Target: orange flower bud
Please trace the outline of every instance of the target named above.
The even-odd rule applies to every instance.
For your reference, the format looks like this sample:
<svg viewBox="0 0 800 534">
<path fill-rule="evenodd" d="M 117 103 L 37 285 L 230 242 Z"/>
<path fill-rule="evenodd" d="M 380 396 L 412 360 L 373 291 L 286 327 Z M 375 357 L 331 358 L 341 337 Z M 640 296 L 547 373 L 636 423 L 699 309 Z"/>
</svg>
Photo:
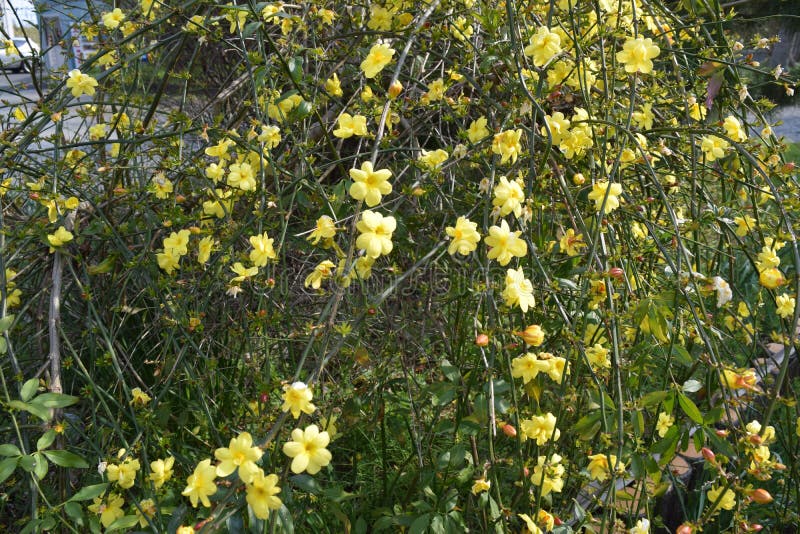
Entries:
<svg viewBox="0 0 800 534">
<path fill-rule="evenodd" d="M 390 99 L 395 99 L 400 95 L 403 90 L 403 85 L 399 81 L 395 80 L 390 86 L 388 90 L 388 94 Z"/>
<path fill-rule="evenodd" d="M 510 424 L 506 424 L 502 426 L 502 430 L 505 435 L 511 438 L 513 438 L 517 436 L 517 431 L 515 427 Z"/>
<path fill-rule="evenodd" d="M 623 278 L 624 274 L 624 270 L 622 268 L 618 267 L 614 267 L 609 270 L 609 275 L 615 278 L 619 279 Z"/>
<path fill-rule="evenodd" d="M 691 525 L 687 524 L 683 524 L 677 528 L 676 533 L 677 534 L 692 534 L 694 533 L 694 529 Z"/>
<path fill-rule="evenodd" d="M 475 344 L 480 347 L 486 347 L 489 343 L 489 339 L 488 335 L 484 334 L 478 334 L 475 339 Z"/>
<path fill-rule="evenodd" d="M 577 173 L 573 176 L 572 180 L 575 185 L 582 185 L 584 184 L 586 180 L 583 174 L 581 173 Z"/>
<path fill-rule="evenodd" d="M 701 453 L 705 460 L 712 464 L 713 465 L 717 464 L 716 463 L 715 453 L 710 449 L 706 447 L 701 448 Z"/>
<path fill-rule="evenodd" d="M 750 499 L 755 502 L 759 504 L 768 504 L 774 500 L 770 493 L 763 489 L 760 488 L 753 491 L 750 495 Z"/>
<path fill-rule="evenodd" d="M 528 325 L 524 331 L 520 334 L 524 341 L 529 345 L 537 347 L 543 344 L 544 338 L 544 333 L 539 325 Z"/>
</svg>

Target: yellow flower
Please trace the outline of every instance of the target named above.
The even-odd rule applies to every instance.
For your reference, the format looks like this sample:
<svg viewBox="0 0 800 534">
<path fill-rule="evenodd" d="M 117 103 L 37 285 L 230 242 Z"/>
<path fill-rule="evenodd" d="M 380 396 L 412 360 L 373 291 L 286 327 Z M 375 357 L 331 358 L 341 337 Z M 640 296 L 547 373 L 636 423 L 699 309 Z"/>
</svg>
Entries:
<svg viewBox="0 0 800 534">
<path fill-rule="evenodd" d="M 176 534 L 195 534 L 195 529 L 191 526 L 179 526 L 176 530 Z"/>
<path fill-rule="evenodd" d="M 586 356 L 591 366 L 596 369 L 599 368 L 611 368 L 611 362 L 609 356 L 609 350 L 599 344 L 595 344 L 594 346 L 585 349 Z"/>
<path fill-rule="evenodd" d="M 628 534 L 650 534 L 650 521 L 645 518 L 640 518 L 637 522 L 632 528 L 628 530 Z"/>
<path fill-rule="evenodd" d="M 535 66 L 540 67 L 544 65 L 562 51 L 561 44 L 561 39 L 558 33 L 552 32 L 546 26 L 540 26 L 530 40 L 530 44 L 524 48 L 524 56 L 532 57 Z"/>
<path fill-rule="evenodd" d="M 88 510 L 100 515 L 100 520 L 103 526 L 107 528 L 117 520 L 125 515 L 123 510 L 124 500 L 120 495 L 111 492 L 104 501 L 103 497 L 94 497 L 93 504 L 88 506 Z"/>
<path fill-rule="evenodd" d="M 239 188 L 244 191 L 253 191 L 257 188 L 257 183 L 255 179 L 255 174 L 252 166 L 248 163 L 243 163 L 239 164 L 232 164 L 229 169 L 227 180 L 228 185 Z"/>
<path fill-rule="evenodd" d="M 179 268 L 181 256 L 173 249 L 165 249 L 164 252 L 156 253 L 157 261 L 160 268 L 164 270 L 168 274 L 172 274 L 175 269 Z"/>
<path fill-rule="evenodd" d="M 748 215 L 746 214 L 742 217 L 735 217 L 734 222 L 737 226 L 735 233 L 736 235 L 741 237 L 747 235 L 755 226 L 756 220 Z"/>
<path fill-rule="evenodd" d="M 47 239 L 51 247 L 51 253 L 55 247 L 59 247 L 73 240 L 74 237 L 72 233 L 68 231 L 62 226 L 60 226 L 55 233 L 47 235 Z"/>
<path fill-rule="evenodd" d="M 267 265 L 268 260 L 274 259 L 278 258 L 273 247 L 274 239 L 268 237 L 267 231 L 262 234 L 256 235 L 249 237 L 249 242 L 253 248 L 250 252 L 249 258 L 255 267 L 263 267 Z"/>
<path fill-rule="evenodd" d="M 141 466 L 137 459 L 128 458 L 119 465 L 111 464 L 107 466 L 108 481 L 115 482 L 123 489 L 128 489 L 132 487 L 135 481 L 136 475 Z"/>
<path fill-rule="evenodd" d="M 171 251 L 180 256 L 186 255 L 188 252 L 188 244 L 190 232 L 187 228 L 178 232 L 171 232 L 170 236 L 164 239 L 163 244 L 164 251 Z"/>
<path fill-rule="evenodd" d="M 255 474 L 251 483 L 247 485 L 246 496 L 246 500 L 256 517 L 263 520 L 268 519 L 270 510 L 278 510 L 282 506 L 282 502 L 280 498 L 275 496 L 282 491 L 278 485 L 279 477 L 275 474 L 265 475 L 260 468 Z"/>
<path fill-rule="evenodd" d="M 522 519 L 525 524 L 525 529 L 522 533 L 535 534 L 543 534 L 543 531 L 538 527 L 530 516 L 526 514 L 518 514 L 518 518 Z"/>
<path fill-rule="evenodd" d="M 545 456 L 538 456 L 537 461 L 537 465 L 534 466 L 531 481 L 536 487 L 541 486 L 541 491 L 543 497 L 552 492 L 559 493 L 563 490 L 564 482 L 562 478 L 566 468 L 561 464 L 562 458 L 559 454 L 553 454 L 548 461 Z"/>
<path fill-rule="evenodd" d="M 228 152 L 229 147 L 236 143 L 232 140 L 227 138 L 223 138 L 215 145 L 208 147 L 204 150 L 204 153 L 209 156 L 218 158 L 221 163 L 230 159 Z"/>
<path fill-rule="evenodd" d="M 322 281 L 327 279 L 332 276 L 335 265 L 331 260 L 324 260 L 316 266 L 312 273 L 307 276 L 304 282 L 304 286 L 307 287 L 311 286 L 315 290 L 320 288 Z"/>
<path fill-rule="evenodd" d="M 208 497 L 216 493 L 217 489 L 215 482 L 217 468 L 211 465 L 211 459 L 205 459 L 197 465 L 192 475 L 187 478 L 187 487 L 182 491 L 182 495 L 189 498 L 194 508 L 197 508 L 198 499 L 204 507 L 210 507 L 211 503 Z"/>
<path fill-rule="evenodd" d="M 539 131 L 544 138 L 552 137 L 552 144 L 556 146 L 560 145 L 564 139 L 568 136 L 571 122 L 566 118 L 562 112 L 555 112 L 551 115 L 546 115 L 544 116 L 546 126 L 542 126 Z"/>
<path fill-rule="evenodd" d="M 526 242 L 519 238 L 521 231 L 512 232 L 504 219 L 499 227 L 495 225 L 489 228 L 489 236 L 485 238 L 485 242 L 490 248 L 487 256 L 489 260 L 496 259 L 501 266 L 505 266 L 511 261 L 512 257 L 524 257 L 527 253 L 527 246 Z"/>
<path fill-rule="evenodd" d="M 519 306 L 523 313 L 527 312 L 529 307 L 535 306 L 532 283 L 524 275 L 522 268 L 515 269 L 508 269 L 505 281 L 505 288 L 502 294 L 506 305 L 510 307 Z"/>
<path fill-rule="evenodd" d="M 113 11 L 102 14 L 102 21 L 104 26 L 111 30 L 115 29 L 125 20 L 126 16 L 120 8 L 115 8 Z"/>
<path fill-rule="evenodd" d="M 549 371 L 551 366 L 550 362 L 546 360 L 539 360 L 535 354 L 531 353 L 527 353 L 523 356 L 516 357 L 512 361 L 512 378 L 522 378 L 524 384 L 526 384 L 535 378 L 541 372 L 545 373 Z"/>
<path fill-rule="evenodd" d="M 653 69 L 653 64 L 651 60 L 660 54 L 660 50 L 658 46 L 653 43 L 652 39 L 648 38 L 637 37 L 636 39 L 630 38 L 623 44 L 623 50 L 617 54 L 617 59 L 624 64 L 625 71 L 628 73 L 640 72 L 644 74 L 650 73 Z"/>
<path fill-rule="evenodd" d="M 597 212 L 610 213 L 618 208 L 620 204 L 619 197 L 622 192 L 622 188 L 621 184 L 615 183 L 609 183 L 606 179 L 593 184 L 592 189 L 588 196 L 589 200 L 595 200 L 595 208 Z"/>
<path fill-rule="evenodd" d="M 328 240 L 333 238 L 336 233 L 336 228 L 335 223 L 332 218 L 326 215 L 323 215 L 317 219 L 315 228 L 307 238 L 314 246 L 322 239 Z"/>
<path fill-rule="evenodd" d="M 338 128 L 333 131 L 333 135 L 338 138 L 348 138 L 354 136 L 364 136 L 368 135 L 366 124 L 366 117 L 362 115 L 357 115 L 353 116 L 348 113 L 342 113 L 338 119 Z"/>
<path fill-rule="evenodd" d="M 471 143 L 476 144 L 491 134 L 487 127 L 487 117 L 482 116 L 474 121 L 472 121 L 467 131 L 467 137 Z"/>
<path fill-rule="evenodd" d="M 632 119 L 635 125 L 645 130 L 648 130 L 652 129 L 655 117 L 652 111 L 652 103 L 644 103 L 640 111 L 637 111 L 632 114 Z"/>
<path fill-rule="evenodd" d="M 727 136 L 737 142 L 742 142 L 747 139 L 747 135 L 746 131 L 738 120 L 733 116 L 728 116 L 724 119 L 723 128 L 725 129 Z"/>
<path fill-rule="evenodd" d="M 445 90 L 446 92 L 446 87 L 442 78 L 439 78 L 428 84 L 428 90 L 422 97 L 423 104 L 424 103 L 441 100 L 444 96 Z"/>
<path fill-rule="evenodd" d="M 491 482 L 486 480 L 484 477 L 479 479 L 475 480 L 472 486 L 471 493 L 474 495 L 479 495 L 479 494 L 490 490 Z"/>
<path fill-rule="evenodd" d="M 163 172 L 159 172 L 153 177 L 152 182 L 153 191 L 157 199 L 167 199 L 174 189 L 173 183 L 168 179 L 166 177 Z"/>
<path fill-rule="evenodd" d="M 327 432 L 320 432 L 316 425 L 309 425 L 304 430 L 294 429 L 291 435 L 292 441 L 285 443 L 283 447 L 284 454 L 293 459 L 290 468 L 293 473 L 298 474 L 304 471 L 313 476 L 330 463 L 332 455 L 326 448 L 330 440 Z"/>
<path fill-rule="evenodd" d="M 675 417 L 665 412 L 661 412 L 658 416 L 658 420 L 656 424 L 656 431 L 658 432 L 659 436 L 663 438 L 671 427 L 672 427 L 675 421 Z"/>
<path fill-rule="evenodd" d="M 325 81 L 324 88 L 328 94 L 334 97 L 339 97 L 343 95 L 343 91 L 337 73 L 333 73 L 331 77 Z"/>
<path fill-rule="evenodd" d="M 701 149 L 705 155 L 706 161 L 711 162 L 715 161 L 717 159 L 724 157 L 725 151 L 729 146 L 729 144 L 726 140 L 714 135 L 706 135 L 701 140 Z"/>
<path fill-rule="evenodd" d="M 570 228 L 566 232 L 560 239 L 559 244 L 561 251 L 572 257 L 580 255 L 582 251 L 587 245 L 587 244 L 583 242 L 583 238 L 582 234 L 575 234 L 574 230 Z"/>
<path fill-rule="evenodd" d="M 225 448 L 217 448 L 215 451 L 215 458 L 220 461 L 216 468 L 216 475 L 220 477 L 226 477 L 233 473 L 238 467 L 238 474 L 240 479 L 247 484 L 251 483 L 255 475 L 260 469 L 256 466 L 255 462 L 261 458 L 263 451 L 258 447 L 253 445 L 252 436 L 247 432 L 242 432 L 237 437 L 230 440 L 229 447 Z"/>
<path fill-rule="evenodd" d="M 546 362 L 550 367 L 545 371 L 553 381 L 560 384 L 562 382 L 564 373 L 567 369 L 566 364 L 566 359 L 562 357 L 558 357 L 546 352 L 542 352 L 537 355 L 539 359 Z"/>
<path fill-rule="evenodd" d="M 371 162 L 367 161 L 362 163 L 361 169 L 350 169 L 349 174 L 354 181 L 349 190 L 350 195 L 357 200 L 364 200 L 368 207 L 373 207 L 380 203 L 382 196 L 391 193 L 393 187 L 388 181 L 392 176 L 392 172 L 387 169 L 373 170 L 373 166 Z"/>
<path fill-rule="evenodd" d="M 452 240 L 448 247 L 448 253 L 451 255 L 458 253 L 465 256 L 469 254 L 477 248 L 477 244 L 481 238 L 480 234 L 476 230 L 477 224 L 462 216 L 457 219 L 455 227 L 446 227 L 446 233 Z"/>
<path fill-rule="evenodd" d="M 776 312 L 781 318 L 788 319 L 794 315 L 795 307 L 795 298 L 794 298 L 787 294 L 783 294 L 776 297 L 776 305 L 777 307 Z"/>
<path fill-rule="evenodd" d="M 212 237 L 209 236 L 202 238 L 198 244 L 198 254 L 197 261 L 202 265 L 208 262 L 211 253 L 215 243 Z"/>
<path fill-rule="evenodd" d="M 768 268 L 762 271 L 759 276 L 759 281 L 761 285 L 769 289 L 775 289 L 783 285 L 786 281 L 782 273 L 779 269 L 772 267 L 774 268 Z"/>
<path fill-rule="evenodd" d="M 535 324 L 527 326 L 523 332 L 519 333 L 525 342 L 526 344 L 537 347 L 542 345 L 545 337 L 545 334 L 540 325 Z"/>
<path fill-rule="evenodd" d="M 143 528 L 147 527 L 152 519 L 155 515 L 157 510 L 156 509 L 155 502 L 151 499 L 144 499 L 139 504 L 138 508 L 135 509 L 136 516 L 140 527 Z"/>
<path fill-rule="evenodd" d="M 282 138 L 279 127 L 272 125 L 261 125 L 261 133 L 257 136 L 257 140 L 262 143 L 264 143 L 265 148 L 270 149 L 275 148 L 280 143 Z"/>
<path fill-rule="evenodd" d="M 588 456 L 590 461 L 587 467 L 591 478 L 600 482 L 603 482 L 610 477 L 611 472 L 611 468 L 615 468 L 617 474 L 624 474 L 625 466 L 623 462 L 618 463 L 616 455 L 602 453 Z"/>
<path fill-rule="evenodd" d="M 537 445 L 541 446 L 547 443 L 552 437 L 553 441 L 557 441 L 560 436 L 560 430 L 555 427 L 557 421 L 555 416 L 549 412 L 542 416 L 534 416 L 530 419 L 521 421 L 520 425 L 523 435 L 523 440 L 528 439 L 536 440 Z"/>
<path fill-rule="evenodd" d="M 522 205 L 525 200 L 523 189 L 524 184 L 521 177 L 511 182 L 505 176 L 501 176 L 497 185 L 494 190 L 493 206 L 499 208 L 499 212 L 500 216 L 505 216 L 513 212 L 516 217 L 521 217 L 523 207 Z"/>
<path fill-rule="evenodd" d="M 393 250 L 392 235 L 396 227 L 396 221 L 394 217 L 390 216 L 384 216 L 379 213 L 367 210 L 362 213 L 361 219 L 357 224 L 357 228 L 360 233 L 355 244 L 359 249 L 364 250 L 369 257 L 375 259 L 382 255 L 387 255 Z"/>
<path fill-rule="evenodd" d="M 495 134 L 492 145 L 492 151 L 494 154 L 501 155 L 501 164 L 504 164 L 509 158 L 515 163 L 522 149 L 521 148 L 520 140 L 522 135 L 522 129 L 508 130 Z"/>
<path fill-rule="evenodd" d="M 438 167 L 448 159 L 449 155 L 445 150 L 441 149 L 430 151 L 422 149 L 420 155 L 417 160 L 423 167 L 432 170 Z"/>
<path fill-rule="evenodd" d="M 231 283 L 236 283 L 241 282 L 249 278 L 258 274 L 258 267 L 254 266 L 249 268 L 245 268 L 241 262 L 235 262 L 231 269 L 237 276 L 231 279 Z"/>
<path fill-rule="evenodd" d="M 371 47 L 370 51 L 367 56 L 360 65 L 361 70 L 363 71 L 366 78 L 373 78 L 379 73 L 390 63 L 395 52 L 395 50 L 382 43 L 377 43 Z"/>
<path fill-rule="evenodd" d="M 107 125 L 104 123 L 99 123 L 94 125 L 89 128 L 89 134 L 90 140 L 98 140 L 105 137 Z"/>
<path fill-rule="evenodd" d="M 719 499 L 719 501 L 714 508 L 714 510 L 720 509 L 729 510 L 733 510 L 736 505 L 736 495 L 734 491 L 729 488 L 726 488 L 723 495 L 723 486 L 715 486 L 707 492 L 707 501 L 713 506 L 715 502 Z"/>
<path fill-rule="evenodd" d="M 390 31 L 392 28 L 392 23 L 393 15 L 390 10 L 382 6 L 373 3 L 370 8 L 370 17 L 367 23 L 367 27 L 371 30 L 378 31 Z"/>
<path fill-rule="evenodd" d="M 132 400 L 131 401 L 132 404 L 138 404 L 143 406 L 147 404 L 152 400 L 150 396 L 144 392 L 138 387 L 131 389 Z"/>
<path fill-rule="evenodd" d="M 731 389 L 746 389 L 755 390 L 758 388 L 757 383 L 757 377 L 753 368 L 740 372 L 735 371 L 731 369 L 724 369 L 722 372 L 722 385 Z"/>
<path fill-rule="evenodd" d="M 95 95 L 95 88 L 99 83 L 92 77 L 82 73 L 77 69 L 73 69 L 68 74 L 68 78 L 66 82 L 66 87 L 71 90 L 73 96 L 77 98 L 84 94 L 91 96 Z"/>
<path fill-rule="evenodd" d="M 150 463 L 150 468 L 151 472 L 148 479 L 153 482 L 156 489 L 162 487 L 165 483 L 171 479 L 173 473 L 174 457 L 169 456 L 166 460 L 159 459 Z"/>
<path fill-rule="evenodd" d="M 295 419 L 299 418 L 301 413 L 309 414 L 313 413 L 316 409 L 315 405 L 311 401 L 313 397 L 313 392 L 305 383 L 297 381 L 290 385 L 284 386 L 284 401 L 281 410 L 285 412 L 290 411 Z"/>
</svg>

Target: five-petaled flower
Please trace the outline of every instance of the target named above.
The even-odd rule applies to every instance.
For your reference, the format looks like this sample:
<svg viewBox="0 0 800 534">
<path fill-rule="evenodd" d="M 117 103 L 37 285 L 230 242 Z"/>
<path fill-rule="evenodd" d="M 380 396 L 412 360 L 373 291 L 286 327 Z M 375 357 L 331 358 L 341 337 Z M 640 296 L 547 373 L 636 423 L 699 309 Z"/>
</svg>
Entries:
<svg viewBox="0 0 800 534">
<path fill-rule="evenodd" d="M 326 431 L 320 432 L 316 425 L 310 425 L 303 430 L 299 429 L 294 429 L 291 434 L 292 440 L 284 444 L 282 452 L 293 459 L 290 468 L 293 473 L 298 474 L 304 471 L 313 476 L 330 463 L 332 455 L 326 448 L 330 440 L 329 435 Z"/>
<path fill-rule="evenodd" d="M 386 169 L 374 170 L 371 161 L 362 162 L 361 169 L 351 168 L 349 174 L 354 181 L 349 190 L 350 195 L 357 200 L 364 200 L 368 207 L 373 207 L 380 203 L 382 196 L 392 192 L 392 186 L 388 181 L 392 174 L 390 170 Z"/>
<path fill-rule="evenodd" d="M 73 97 L 79 97 L 84 94 L 92 97 L 95 93 L 95 88 L 98 84 L 96 79 L 88 75 L 82 73 L 77 69 L 73 69 L 68 74 L 68 78 L 66 82 L 66 87 L 71 90 Z"/>
<path fill-rule="evenodd" d="M 372 46 L 367 56 L 362 62 L 360 66 L 366 78 L 373 78 L 382 71 L 384 67 L 390 63 L 395 52 L 396 51 L 387 45 L 382 43 L 378 43 Z"/>
</svg>

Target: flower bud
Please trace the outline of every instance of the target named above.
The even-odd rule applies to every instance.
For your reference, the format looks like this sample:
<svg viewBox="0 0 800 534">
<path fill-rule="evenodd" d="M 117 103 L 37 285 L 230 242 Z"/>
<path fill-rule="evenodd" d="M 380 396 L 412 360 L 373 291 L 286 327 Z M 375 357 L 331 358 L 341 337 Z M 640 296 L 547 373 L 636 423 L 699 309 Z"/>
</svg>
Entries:
<svg viewBox="0 0 800 534">
<path fill-rule="evenodd" d="M 760 488 L 753 491 L 750 495 L 750 499 L 755 502 L 759 504 L 767 504 L 773 501 L 773 497 L 765 489 Z"/>
<path fill-rule="evenodd" d="M 782 272 L 778 269 L 773 267 L 762 271 L 759 276 L 759 281 L 761 285 L 769 289 L 775 289 L 785 283 L 785 279 Z"/>
<path fill-rule="evenodd" d="M 676 533 L 677 534 L 692 534 L 694 533 L 694 529 L 691 525 L 687 524 L 682 524 L 677 528 Z"/>
<path fill-rule="evenodd" d="M 390 99 L 395 99 L 400 95 L 403 90 L 403 85 L 396 79 L 390 86 L 388 90 L 388 94 Z"/>
<path fill-rule="evenodd" d="M 488 335 L 484 334 L 478 334 L 475 339 L 475 345 L 476 345 L 480 347 L 486 347 L 489 343 L 489 339 Z"/>
<path fill-rule="evenodd" d="M 502 430 L 505 435 L 511 438 L 513 438 L 517 436 L 517 431 L 515 427 L 510 424 L 506 424 L 502 426 Z"/>
<path fill-rule="evenodd" d="M 529 345 L 537 347 L 543 344 L 544 338 L 544 333 L 539 325 L 529 325 L 521 334 L 521 336 L 525 342 Z"/>
<path fill-rule="evenodd" d="M 583 174 L 581 173 L 577 173 L 573 176 L 572 180 L 575 185 L 582 185 L 584 184 L 586 180 Z"/>
<path fill-rule="evenodd" d="M 715 453 L 710 449 L 706 447 L 701 448 L 701 453 L 704 459 L 708 462 L 713 465 L 717 464 L 716 463 Z"/>
<path fill-rule="evenodd" d="M 609 270 L 609 275 L 612 277 L 619 279 L 623 278 L 624 274 L 624 270 L 622 268 L 618 267 L 614 267 Z"/>
</svg>

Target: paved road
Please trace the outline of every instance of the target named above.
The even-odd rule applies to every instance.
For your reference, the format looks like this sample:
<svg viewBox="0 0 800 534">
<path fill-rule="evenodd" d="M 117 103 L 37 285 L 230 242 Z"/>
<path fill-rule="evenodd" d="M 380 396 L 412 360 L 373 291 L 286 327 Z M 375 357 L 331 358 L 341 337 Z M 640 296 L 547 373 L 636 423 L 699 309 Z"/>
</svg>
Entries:
<svg viewBox="0 0 800 534">
<path fill-rule="evenodd" d="M 0 99 L 6 100 L 10 103 L 16 103 L 20 101 L 20 95 L 25 98 L 37 100 L 38 94 L 32 89 L 31 82 L 31 75 L 26 73 L 15 74 L 10 71 L 0 71 Z"/>
</svg>

